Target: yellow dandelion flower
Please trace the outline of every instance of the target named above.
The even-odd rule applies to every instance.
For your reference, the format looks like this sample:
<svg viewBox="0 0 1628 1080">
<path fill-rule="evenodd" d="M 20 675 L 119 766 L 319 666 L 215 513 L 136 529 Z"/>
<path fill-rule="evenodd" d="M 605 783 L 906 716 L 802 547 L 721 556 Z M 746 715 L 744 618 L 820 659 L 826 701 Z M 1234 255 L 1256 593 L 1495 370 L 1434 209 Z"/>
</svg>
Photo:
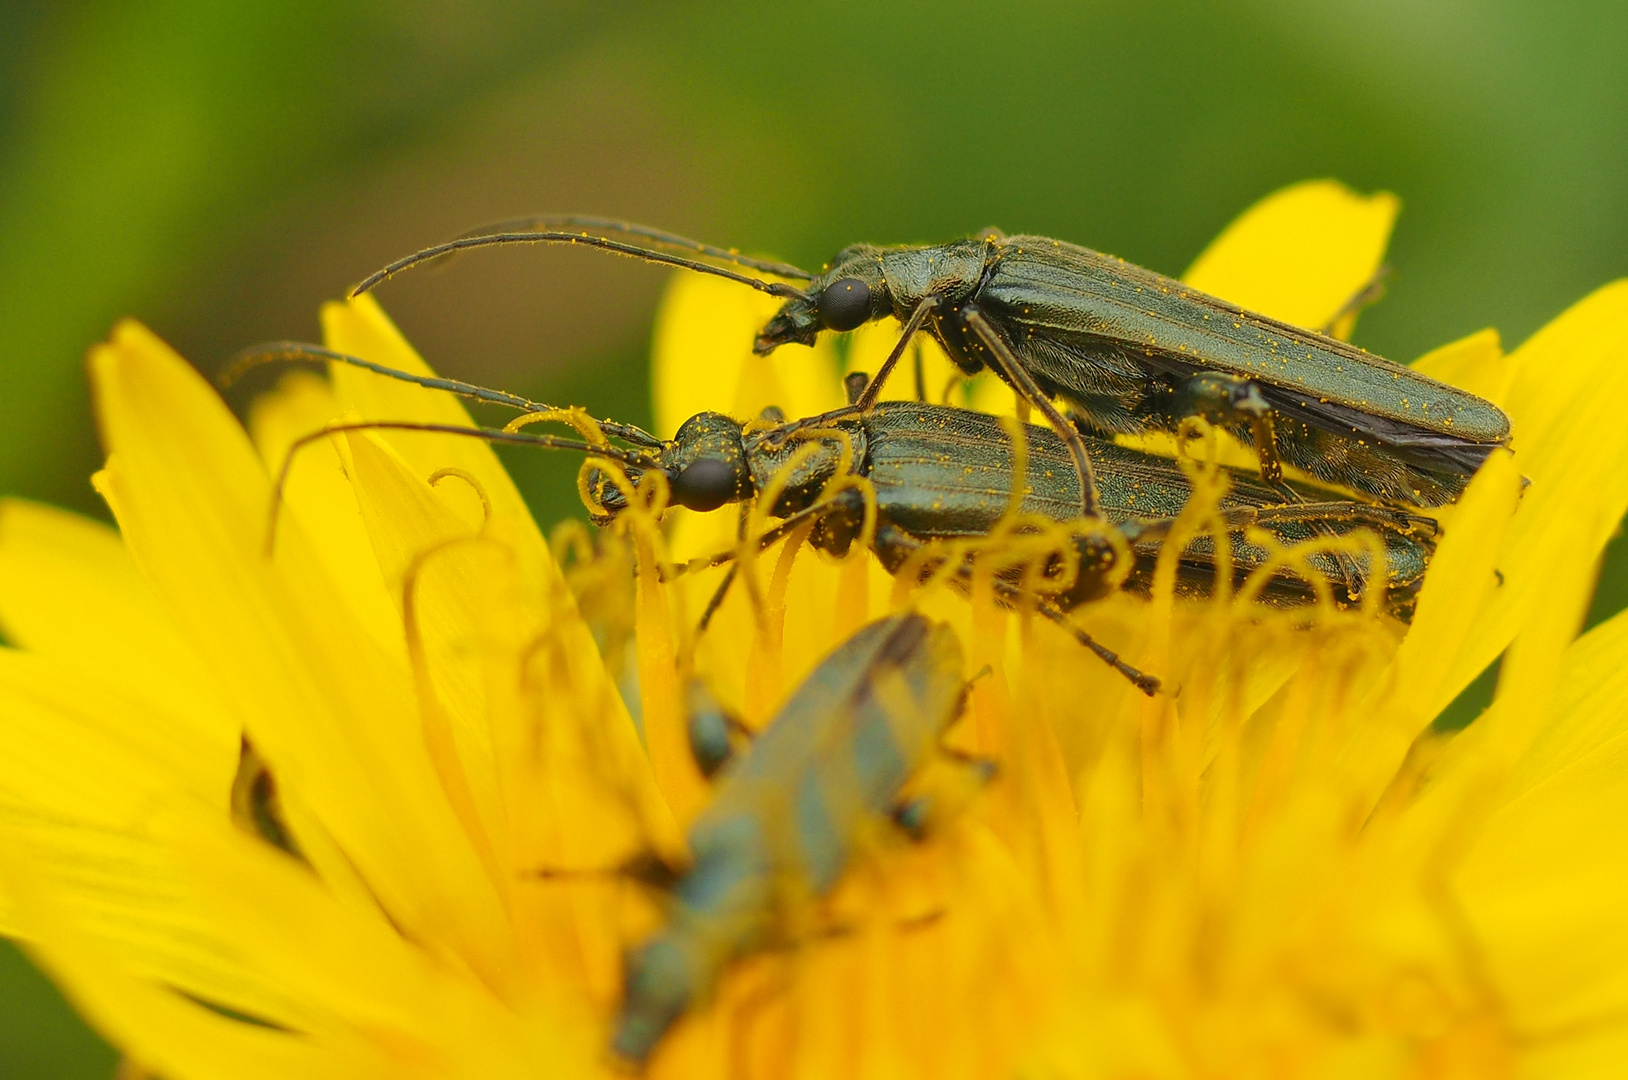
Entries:
<svg viewBox="0 0 1628 1080">
<path fill-rule="evenodd" d="M 1180 692 L 1146 699 L 1055 628 L 946 591 L 897 587 L 863 551 L 839 562 L 785 543 L 756 557 L 699 642 L 692 631 L 717 572 L 662 582 L 655 563 L 734 546 L 734 517 L 673 511 L 669 527 L 636 510 L 601 551 L 563 533 L 551 550 L 491 452 L 479 442 L 419 432 L 354 431 L 317 443 L 295 461 L 273 549 L 264 546 L 270 479 L 292 440 L 337 419 L 469 423 L 449 396 L 349 369 L 289 378 L 257 404 L 247 433 L 183 361 L 142 328 L 126 323 L 91 358 L 108 464 L 96 479 L 120 530 L 14 500 L 0 510 L 0 745 L 0 919 L 128 1057 L 170 1080 L 273 1077 L 522 1077 L 609 1074 L 624 952 L 650 936 L 663 910 L 608 869 L 645 850 L 681 864 L 685 830 L 712 796 L 687 750 L 683 674 L 689 670 L 756 730 L 854 629 L 904 603 L 953 628 L 974 681 L 949 744 L 1000 765 L 987 784 L 923 776 L 950 804 L 920 844 L 875 831 L 833 895 L 774 910 L 782 946 L 725 964 L 718 986 L 659 1041 L 650 1076 L 1607 1075 L 1628 1049 L 1628 857 L 1615 824 L 1628 808 L 1628 616 L 1577 635 L 1600 551 L 1628 506 L 1628 431 L 1602 387 L 1628 355 L 1628 284 L 1589 296 L 1507 356 L 1489 332 L 1437 350 L 1421 366 L 1502 404 L 1514 422 L 1514 455 L 1495 454 L 1450 513 L 1411 626 L 1325 611 L 1306 629 L 1229 603 L 1111 597 L 1078 618 Z M 1310 183 L 1269 198 L 1226 232 L 1189 273 L 1193 284 L 1304 324 L 1326 322 L 1374 272 L 1395 203 Z M 676 279 L 662 312 L 654 361 L 662 435 L 696 410 L 813 412 L 840 400 L 839 357 L 826 346 L 758 361 L 745 355 L 765 305 L 709 279 Z M 427 370 L 370 300 L 324 311 L 329 346 L 407 371 Z M 1499 655 L 1504 660 L 1494 705 L 1461 734 L 1432 734 L 1435 715 Z M 930 349 L 920 365 L 927 391 L 1010 409 L 1009 393 L 955 384 Z M 866 330 L 851 343 L 847 364 L 873 370 L 879 339 Z"/>
</svg>

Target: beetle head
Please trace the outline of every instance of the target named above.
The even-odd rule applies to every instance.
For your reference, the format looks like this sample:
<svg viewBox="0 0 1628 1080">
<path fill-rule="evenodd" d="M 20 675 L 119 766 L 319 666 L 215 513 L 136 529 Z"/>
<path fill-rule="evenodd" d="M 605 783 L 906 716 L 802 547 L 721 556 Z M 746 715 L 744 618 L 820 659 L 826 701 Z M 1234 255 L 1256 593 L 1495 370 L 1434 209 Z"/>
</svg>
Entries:
<svg viewBox="0 0 1628 1080">
<path fill-rule="evenodd" d="M 706 964 L 694 954 L 693 942 L 678 934 L 661 934 L 625 957 L 624 981 L 625 995 L 612 1037 L 612 1052 L 625 1062 L 642 1065 L 649 1057 L 664 1034 L 695 1001 L 707 979 L 701 973 Z"/>
<path fill-rule="evenodd" d="M 689 418 L 680 428 L 673 440 L 661 449 L 659 467 L 668 480 L 672 504 L 703 512 L 751 497 L 753 488 L 742 442 L 742 426 L 721 413 L 703 412 Z M 627 508 L 627 496 L 597 469 L 590 475 L 589 484 L 596 494 L 600 510 L 595 519 L 603 523 Z M 628 479 L 636 485 L 643 475 L 644 469 L 627 468 Z"/>
<path fill-rule="evenodd" d="M 813 345 L 821 331 L 850 331 L 868 321 L 892 314 L 892 305 L 875 247 L 857 244 L 838 253 L 825 273 L 811 281 L 804 294 L 788 300 L 758 335 L 753 348 L 758 355 L 765 355 L 784 343 Z"/>
</svg>

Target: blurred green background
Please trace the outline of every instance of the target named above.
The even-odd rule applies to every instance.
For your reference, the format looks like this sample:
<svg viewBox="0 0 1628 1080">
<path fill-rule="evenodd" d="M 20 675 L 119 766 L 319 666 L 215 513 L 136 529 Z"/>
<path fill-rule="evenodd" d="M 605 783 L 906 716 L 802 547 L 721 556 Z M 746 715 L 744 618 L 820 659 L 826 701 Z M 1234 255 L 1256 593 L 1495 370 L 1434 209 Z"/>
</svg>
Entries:
<svg viewBox="0 0 1628 1080">
<path fill-rule="evenodd" d="M 316 307 L 386 259 L 486 221 L 546 209 L 619 215 L 816 266 L 846 242 L 944 239 L 990 225 L 1072 239 L 1175 274 L 1242 208 L 1285 183 L 1323 175 L 1402 196 L 1389 296 L 1361 320 L 1358 343 L 1399 360 L 1490 324 L 1513 346 L 1569 304 L 1628 268 L 1628 7 L 1621 0 L 1325 3 L 1266 0 L 1180 3 L 585 3 L 128 0 L 111 4 L 6 0 L 0 6 L 0 489 L 104 515 L 86 480 L 98 460 L 80 363 L 116 317 L 139 316 L 207 371 L 252 341 L 316 336 Z M 381 298 L 429 359 L 445 372 L 641 422 L 649 416 L 643 361 L 662 272 L 579 251 L 492 252 L 390 285 Z M 115 1060 L 10 946 L 0 946 L 0 1077 L 109 1077 Z M 569 511 L 571 469 L 533 457 L 511 459 L 546 518 Z M 1628 564 L 1614 544 L 1595 617 L 1628 603 Z M 1458 706 L 1468 718 L 1491 685 L 1484 679 Z"/>
</svg>

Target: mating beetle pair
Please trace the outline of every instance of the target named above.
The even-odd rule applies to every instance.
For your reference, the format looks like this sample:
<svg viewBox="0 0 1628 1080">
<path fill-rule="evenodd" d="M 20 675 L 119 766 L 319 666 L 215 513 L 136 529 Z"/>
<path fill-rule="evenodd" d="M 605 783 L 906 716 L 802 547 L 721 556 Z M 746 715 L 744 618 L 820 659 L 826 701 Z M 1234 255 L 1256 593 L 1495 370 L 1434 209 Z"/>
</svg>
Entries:
<svg viewBox="0 0 1628 1080">
<path fill-rule="evenodd" d="M 1080 511 L 1089 518 L 1099 512 L 1097 482 L 1089 448 L 1051 401 L 1061 397 L 1085 429 L 1107 435 L 1177 429 L 1183 419 L 1201 415 L 1255 446 L 1264 480 L 1276 483 L 1286 462 L 1316 478 L 1384 501 L 1430 507 L 1452 502 L 1491 451 L 1509 441 L 1509 419 L 1492 403 L 1328 336 L 1261 316 L 1129 263 L 1050 238 L 986 233 L 977 238 L 930 246 L 848 246 L 818 276 L 642 226 L 587 217 L 545 216 L 494 226 L 400 259 L 359 284 L 357 294 L 410 266 L 472 248 L 519 243 L 578 244 L 721 276 L 785 299 L 782 308 L 756 337 L 755 350 L 765 354 L 784 344 L 812 344 L 821 332 L 853 330 L 864 322 L 895 316 L 905 330 L 859 407 L 869 407 L 915 332 L 929 331 L 964 374 L 991 369 L 1042 413 L 1067 442 L 1080 482 Z M 805 282 L 801 288 L 739 272 L 721 263 Z"/>
</svg>

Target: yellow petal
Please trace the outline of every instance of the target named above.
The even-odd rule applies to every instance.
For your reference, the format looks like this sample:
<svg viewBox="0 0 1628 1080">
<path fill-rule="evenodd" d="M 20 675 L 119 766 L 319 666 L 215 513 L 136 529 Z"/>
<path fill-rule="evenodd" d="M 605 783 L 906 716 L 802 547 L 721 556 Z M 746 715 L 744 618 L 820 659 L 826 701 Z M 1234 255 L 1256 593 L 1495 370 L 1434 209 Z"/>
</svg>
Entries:
<svg viewBox="0 0 1628 1080">
<path fill-rule="evenodd" d="M 382 643 L 398 641 L 401 633 L 400 622 L 384 584 L 335 440 L 326 439 L 304 446 L 292 461 L 284 487 L 282 512 L 300 524 L 356 615 Z M 270 475 L 281 472 L 294 441 L 348 416 L 329 383 L 311 372 L 290 372 L 273 391 L 257 396 L 249 412 L 249 430 Z"/>
<path fill-rule="evenodd" d="M 235 764 L 238 733 L 226 716 L 211 680 L 136 571 L 117 533 L 98 522 L 38 504 L 0 499 L 0 627 L 12 643 L 55 659 L 116 685 L 184 725 L 176 735 L 205 741 Z"/>
<path fill-rule="evenodd" d="M 1460 504 L 1442 513 L 1446 534 L 1421 596 L 1419 612 L 1394 668 L 1407 680 L 1391 699 L 1395 706 L 1386 721 L 1365 726 L 1348 754 L 1368 764 L 1372 784 L 1388 777 L 1418 730 L 1510 645 L 1517 632 L 1537 633 L 1545 620 L 1570 620 L 1576 613 L 1554 601 L 1555 574 L 1592 567 L 1628 505 L 1628 426 L 1621 423 L 1613 403 L 1597 389 L 1628 361 L 1628 282 L 1598 289 L 1552 322 L 1503 362 L 1496 359 L 1485 336 L 1462 343 L 1461 356 L 1483 367 L 1506 368 L 1509 380 L 1508 403 L 1514 434 L 1513 466 L 1531 480 L 1507 526 L 1498 524 L 1499 511 L 1473 494 L 1489 482 L 1479 477 Z M 1495 454 L 1482 473 L 1506 472 Z M 1488 588 L 1487 569 L 1495 570 L 1496 587 Z M 1451 367 L 1450 355 L 1436 362 Z"/>
<path fill-rule="evenodd" d="M 466 827 L 489 853 L 488 842 L 502 835 L 502 819 L 478 641 L 467 600 L 477 593 L 471 558 L 483 565 L 494 552 L 475 550 L 485 522 L 469 520 L 409 471 L 408 465 L 369 432 L 347 436 L 362 515 L 392 594 L 411 609 L 412 622 L 408 630 L 420 644 L 420 660 L 426 667 L 413 673 L 430 681 L 421 687 L 420 708 L 425 711 L 426 734 L 437 769 Z"/>
<path fill-rule="evenodd" d="M 557 621 L 553 626 L 586 683 L 615 698 L 614 683 L 605 674 L 592 631 L 581 618 L 537 526 L 514 483 L 490 447 L 479 440 L 440 435 L 380 431 L 377 436 L 397 453 L 421 486 L 433 477 L 447 477 L 435 488 L 437 501 L 457 506 L 466 519 L 477 524 L 487 514 L 491 525 L 503 533 L 521 579 L 548 599 L 548 609 Z M 469 425 L 472 419 L 456 397 L 341 365 L 331 365 L 331 375 L 339 401 L 364 419 Z M 369 295 L 323 306 L 324 339 L 328 347 L 415 374 L 434 375 Z M 617 740 L 625 736 L 626 711 L 616 702 Z M 377 544 L 383 537 L 376 529 L 370 533 Z"/>
<path fill-rule="evenodd" d="M 1470 484 L 1455 511 L 1454 525 L 1442 537 L 1421 591 L 1415 617 L 1389 671 L 1370 692 L 1369 703 L 1385 702 L 1389 707 L 1358 728 L 1344 754 L 1371 791 L 1388 782 L 1418 734 L 1466 685 L 1458 660 L 1480 644 L 1482 610 L 1498 588 L 1496 574 L 1499 548 L 1519 502 L 1521 480 L 1509 454 L 1495 453 Z"/>
<path fill-rule="evenodd" d="M 293 860 L 222 823 L 175 821 L 175 839 L 200 890 L 225 924 L 234 927 L 245 960 L 312 1010 L 311 1035 L 333 1037 L 350 1030 L 365 1031 L 371 1041 L 425 1067 L 475 1041 L 467 1026 L 477 1024 L 488 1041 L 508 1011 L 467 973 L 437 965 L 429 954 L 405 940 L 385 918 L 336 902 L 324 885 Z"/>
<path fill-rule="evenodd" d="M 473 477 L 485 494 L 494 515 L 512 522 L 520 544 L 517 555 L 529 564 L 547 562 L 546 546 L 519 492 L 489 445 L 472 438 L 390 431 L 379 433 L 425 481 L 434 472 L 452 467 Z M 468 426 L 473 422 L 458 398 L 446 392 L 430 390 L 344 365 L 333 364 L 330 373 L 338 400 L 365 420 L 393 420 Z M 328 303 L 321 309 L 325 343 L 333 349 L 414 374 L 434 375 L 369 294 L 343 303 Z"/>
<path fill-rule="evenodd" d="M 1619 1025 L 1628 1005 L 1628 921 L 1621 903 L 1628 880 L 1628 839 L 1619 825 L 1628 811 L 1628 637 L 1628 619 L 1619 616 L 1575 643 L 1557 673 L 1557 710 L 1513 775 L 1509 801 L 1492 815 L 1455 879 L 1458 893 L 1490 969 L 1521 1026 L 1545 1044 L 1587 1035 L 1599 1027 Z"/>
<path fill-rule="evenodd" d="M 447 942 L 472 964 L 496 976 L 509 962 L 503 921 L 475 854 L 443 798 L 423 745 L 404 656 L 387 654 L 348 614 L 346 604 L 295 523 L 284 523 L 271 559 L 263 546 L 269 483 L 247 438 L 216 395 L 189 366 L 143 328 L 126 323 L 91 358 L 105 442 L 112 453 L 103 479 L 135 559 L 192 646 L 214 674 L 231 709 L 280 777 L 317 811 L 392 916 L 409 933 Z"/>
<path fill-rule="evenodd" d="M 80 930 L 69 913 L 53 901 L 50 890 L 41 884 L 26 852 L 17 848 L 4 830 L 0 830 L 0 883 L 17 899 L 23 925 L 33 943 L 29 951 L 89 1021 L 131 1058 L 173 1080 L 280 1080 L 292 1076 L 337 1080 L 371 1077 L 386 1080 L 392 1074 L 356 1040 L 343 1051 L 317 1045 L 300 1035 L 230 1019 L 166 988 L 130 974 L 118 960 Z"/>
<path fill-rule="evenodd" d="M 687 417 L 708 410 L 734 415 L 744 367 L 755 362 L 751 349 L 755 335 L 780 306 L 774 299 L 727 281 L 697 274 L 675 273 L 664 291 L 655 324 L 652 370 L 656 433 L 669 439 Z"/>
<path fill-rule="evenodd" d="M 1412 366 L 1420 373 L 1469 391 L 1502 406 L 1507 402 L 1509 385 L 1515 374 L 1515 363 L 1502 350 L 1500 336 L 1496 330 L 1489 328 L 1437 348 L 1416 360 Z"/>
<path fill-rule="evenodd" d="M 843 398 L 829 333 L 815 347 L 785 346 L 765 358 L 752 354 L 753 338 L 778 308 L 781 301 L 726 280 L 697 274 L 676 274 L 668 287 L 657 315 L 653 360 L 653 386 L 657 434 L 669 438 L 686 418 L 703 411 L 719 411 L 743 421 L 756 418 L 766 406 L 778 406 L 788 417 L 798 418 L 841 406 Z"/>
<path fill-rule="evenodd" d="M 489 446 L 477 440 L 438 435 L 379 431 L 376 437 L 399 455 L 387 465 L 384 455 L 370 454 L 365 479 L 358 471 L 356 492 L 377 558 L 383 563 L 394 604 L 401 605 L 400 575 L 411 560 L 458 530 L 477 532 L 488 514 L 487 527 L 502 538 L 519 579 L 553 620 L 548 630 L 562 645 L 587 699 L 602 707 L 603 735 L 624 755 L 636 746 L 636 734 L 612 680 L 605 671 L 590 627 L 584 622 L 517 488 Z M 471 418 L 456 397 L 335 364 L 330 371 L 340 400 L 363 418 L 468 425 Z M 416 374 L 434 374 L 368 295 L 343 304 L 329 304 L 323 308 L 324 337 L 329 347 Z M 629 781 L 640 805 L 671 844 L 677 835 L 646 775 Z M 482 750 L 475 742 L 465 745 L 475 763 L 503 753 L 530 753 L 529 736 L 502 731 L 481 738 L 464 734 L 481 742 L 496 738 L 494 749 Z M 448 579 L 440 575 L 431 593 L 468 612 L 473 595 L 448 596 Z M 467 679 L 462 686 L 465 715 L 477 715 L 479 694 Z M 499 772 L 520 768 L 520 761 L 504 758 L 495 762 Z M 424 501 L 431 477 L 439 478 L 429 502 Z M 364 444 L 351 439 L 353 453 Z M 359 457 L 351 465 L 360 471 L 363 463 Z M 464 617 L 456 625 L 471 625 Z"/>
<path fill-rule="evenodd" d="M 1380 268 L 1400 202 L 1386 191 L 1365 197 L 1332 180 L 1297 183 L 1263 199 L 1228 226 L 1197 259 L 1182 278 L 1189 285 L 1248 309 L 1303 327 L 1319 329 L 1328 324 L 1369 283 Z"/>
<path fill-rule="evenodd" d="M 1628 611 L 1606 621 L 1579 638 L 1567 652 L 1555 715 L 1523 757 L 1511 787 L 1511 798 L 1528 788 L 1553 781 L 1565 770 L 1576 768 L 1589 758 L 1613 751 L 1614 744 L 1628 740 L 1628 650 Z"/>
<path fill-rule="evenodd" d="M 1600 1024 L 1579 1031 L 1566 1033 L 1566 1037 L 1536 1041 L 1526 1049 L 1522 1059 L 1521 1075 L 1536 1080 L 1613 1080 L 1619 1074 L 1621 1062 L 1628 1059 L 1628 1027 L 1620 1024 Z"/>
<path fill-rule="evenodd" d="M 1488 666 L 1527 621 L 1558 615 L 1547 603 L 1550 575 L 1557 566 L 1593 565 L 1628 508 L 1628 428 L 1613 397 L 1600 391 L 1628 365 L 1628 282 L 1618 282 L 1596 291 L 1553 320 L 1510 356 L 1514 371 L 1506 403 L 1513 430 L 1514 465 L 1529 481 L 1496 563 L 1504 581 L 1477 616 L 1474 637 L 1449 666 L 1443 685 L 1455 693 Z M 1580 536 L 1574 523 L 1586 523 Z"/>
<path fill-rule="evenodd" d="M 26 791 L 26 801 L 79 806 L 92 817 L 105 807 L 117 818 L 136 809 L 117 800 L 131 797 L 128 792 L 103 789 L 107 777 L 139 759 L 143 783 L 155 789 L 170 785 L 218 810 L 224 810 L 237 756 L 235 745 L 229 760 L 223 760 L 219 746 L 191 737 L 170 718 L 135 701 L 116 683 L 88 676 L 82 682 L 72 669 L 50 658 L 0 648 L 0 688 L 11 705 L 0 735 L 13 749 L 4 766 L 11 790 Z"/>
<path fill-rule="evenodd" d="M 1500 669 L 1494 709 L 1480 726 L 1477 750 L 1485 768 L 1496 769 L 1500 778 L 1505 780 L 1517 761 L 1525 757 L 1540 734 L 1550 727 L 1553 704 L 1564 658 L 1585 617 L 1595 585 L 1596 569 L 1593 561 L 1577 560 L 1551 567 L 1544 590 L 1542 615 L 1528 618 L 1505 652 Z M 1570 522 L 1572 547 L 1583 547 L 1597 527 L 1584 515 Z"/>
<path fill-rule="evenodd" d="M 917 335 L 881 392 L 879 400 L 922 400 L 965 407 L 970 403 L 970 388 L 987 376 L 970 381 L 962 374 L 935 339 L 924 332 Z M 904 327 L 897 320 L 891 319 L 866 323 L 853 332 L 847 359 L 847 370 L 876 375 L 896 344 Z M 918 396 L 916 358 L 917 349 L 920 354 L 920 392 Z M 992 375 L 986 377 L 1003 387 Z"/>
<path fill-rule="evenodd" d="M 299 1023 L 304 1011 L 236 961 L 226 930 L 212 920 L 188 886 L 169 847 L 154 833 L 153 822 L 160 814 L 183 814 L 223 822 L 237 751 L 224 761 L 218 748 L 188 736 L 183 726 L 98 679 L 47 659 L 0 648 L 0 824 L 14 850 L 30 859 L 38 890 L 58 909 L 74 912 L 80 929 L 130 969 L 215 1003 L 283 1023 Z M 25 912 L 11 911 L 4 918 L 7 933 L 30 935 Z"/>
</svg>

